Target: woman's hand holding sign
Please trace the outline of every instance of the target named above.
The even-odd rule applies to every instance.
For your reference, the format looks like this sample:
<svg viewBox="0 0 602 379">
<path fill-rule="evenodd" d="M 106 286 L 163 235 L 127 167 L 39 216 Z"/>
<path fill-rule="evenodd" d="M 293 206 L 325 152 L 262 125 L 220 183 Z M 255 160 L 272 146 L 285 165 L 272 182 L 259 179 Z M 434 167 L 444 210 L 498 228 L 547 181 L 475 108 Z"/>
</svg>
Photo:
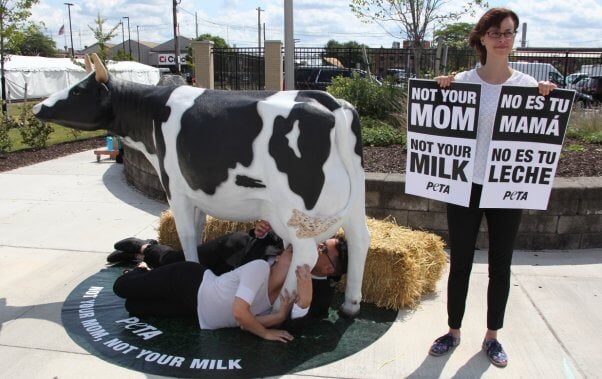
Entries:
<svg viewBox="0 0 602 379">
<path fill-rule="evenodd" d="M 546 96 L 550 94 L 556 87 L 557 89 L 557 85 L 551 82 L 547 81 L 539 81 L 538 83 L 539 93 L 544 96 Z"/>
<path fill-rule="evenodd" d="M 453 81 L 455 76 L 454 75 L 444 76 L 438 76 L 434 78 L 434 79 L 440 87 L 445 88 L 450 86 L 452 81 Z"/>
</svg>

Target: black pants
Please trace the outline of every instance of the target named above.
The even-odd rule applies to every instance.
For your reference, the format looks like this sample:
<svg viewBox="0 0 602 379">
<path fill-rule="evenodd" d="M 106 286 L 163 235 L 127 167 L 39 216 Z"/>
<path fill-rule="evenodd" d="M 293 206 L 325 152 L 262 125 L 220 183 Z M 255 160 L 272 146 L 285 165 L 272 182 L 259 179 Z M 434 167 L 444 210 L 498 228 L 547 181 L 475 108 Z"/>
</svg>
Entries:
<svg viewBox="0 0 602 379">
<path fill-rule="evenodd" d="M 149 271 L 139 268 L 130 271 L 122 275 L 115 281 L 113 289 L 116 295 L 126 299 L 125 307 L 131 315 L 142 316 L 197 317 L 197 295 L 206 267 L 194 262 L 175 262 Z"/>
<path fill-rule="evenodd" d="M 503 327 L 504 316 L 510 287 L 510 270 L 515 238 L 521 221 L 522 210 L 516 209 L 483 209 L 479 208 L 482 186 L 473 183 L 469 208 L 451 204 L 447 204 L 447 215 L 450 245 L 450 271 L 448 279 L 448 292 L 447 307 L 449 328 L 460 329 L 465 310 L 465 305 L 473 261 L 476 242 L 482 217 L 485 215 L 487 220 L 489 239 L 488 265 L 489 281 L 487 296 L 487 328 L 491 330 L 497 330 Z"/>
<path fill-rule="evenodd" d="M 229 234 L 209 241 L 197 246 L 197 256 L 201 265 L 212 270 L 218 276 L 226 272 L 232 271 L 235 267 L 228 260 L 231 256 L 237 253 L 242 254 L 245 250 L 247 240 L 231 238 Z M 150 268 L 155 268 L 177 262 L 185 261 L 185 256 L 182 250 L 176 250 L 166 245 L 154 244 L 148 245 L 144 252 L 144 260 Z M 239 235 L 246 235 L 244 232 Z"/>
</svg>

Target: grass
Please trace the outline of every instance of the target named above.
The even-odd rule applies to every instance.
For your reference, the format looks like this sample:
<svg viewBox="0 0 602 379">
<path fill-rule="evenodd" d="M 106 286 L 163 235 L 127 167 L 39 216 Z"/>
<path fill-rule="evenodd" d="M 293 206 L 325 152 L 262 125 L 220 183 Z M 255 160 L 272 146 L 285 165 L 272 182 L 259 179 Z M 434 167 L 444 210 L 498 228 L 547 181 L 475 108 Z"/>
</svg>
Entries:
<svg viewBox="0 0 602 379">
<path fill-rule="evenodd" d="M 84 131 L 76 132 L 72 129 L 63 127 L 56 124 L 50 124 L 54 131 L 50 134 L 47 142 L 47 146 L 68 142 L 92 138 L 105 135 L 107 134 L 106 130 L 89 131 Z M 24 144 L 20 133 L 18 129 L 13 128 L 8 132 L 12 145 L 11 151 L 15 151 L 30 148 L 30 146 Z M 8 115 L 17 118 L 19 117 L 23 103 L 14 103 L 8 105 Z"/>
<path fill-rule="evenodd" d="M 47 143 L 47 146 L 73 141 L 87 139 L 100 136 L 103 136 L 107 134 L 106 130 L 100 130 L 88 132 L 86 131 L 80 132 L 79 135 L 75 136 L 72 130 L 55 124 L 51 124 L 54 130 L 49 136 Z M 9 131 L 9 136 L 12 142 L 12 147 L 11 151 L 15 151 L 30 148 L 30 146 L 23 144 L 19 130 L 14 128 Z"/>
<path fill-rule="evenodd" d="M 575 109 L 572 111 L 567 132 L 567 136 L 588 143 L 597 143 L 602 144 L 602 109 L 598 108 L 596 109 Z"/>
</svg>

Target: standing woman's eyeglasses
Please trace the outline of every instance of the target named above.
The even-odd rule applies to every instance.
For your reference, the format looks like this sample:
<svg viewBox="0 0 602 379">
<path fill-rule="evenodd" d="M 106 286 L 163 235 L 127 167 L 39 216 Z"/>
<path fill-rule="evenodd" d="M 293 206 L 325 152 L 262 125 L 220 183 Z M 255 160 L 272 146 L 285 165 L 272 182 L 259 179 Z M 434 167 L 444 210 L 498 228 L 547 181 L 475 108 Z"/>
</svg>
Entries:
<svg viewBox="0 0 602 379">
<path fill-rule="evenodd" d="M 487 36 L 488 36 L 493 39 L 498 39 L 502 37 L 502 36 L 506 39 L 510 39 L 514 37 L 517 33 L 517 31 L 508 31 L 504 32 L 492 31 L 488 31 L 490 32 L 486 32 Z"/>
</svg>

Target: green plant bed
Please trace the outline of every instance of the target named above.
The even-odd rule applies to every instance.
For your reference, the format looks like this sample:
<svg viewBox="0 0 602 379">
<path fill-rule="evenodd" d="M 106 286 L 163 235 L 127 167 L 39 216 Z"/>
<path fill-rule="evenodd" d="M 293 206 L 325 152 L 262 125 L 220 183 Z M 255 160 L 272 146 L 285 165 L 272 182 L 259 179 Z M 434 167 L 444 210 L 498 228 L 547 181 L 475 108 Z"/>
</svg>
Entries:
<svg viewBox="0 0 602 379">
<path fill-rule="evenodd" d="M 581 141 L 589 143 L 602 143 L 602 109 L 574 109 L 571 114 L 571 115 L 567 132 L 567 137 L 574 138 Z"/>
<path fill-rule="evenodd" d="M 88 131 L 83 131 L 74 134 L 72 129 L 63 127 L 55 124 L 51 124 L 53 131 L 49 136 L 47 143 L 47 146 L 73 141 L 87 139 L 99 136 L 102 136 L 107 134 L 106 130 Z M 8 133 L 12 143 L 12 147 L 10 151 L 15 151 L 30 148 L 30 146 L 24 144 L 18 129 L 12 128 Z"/>
</svg>

